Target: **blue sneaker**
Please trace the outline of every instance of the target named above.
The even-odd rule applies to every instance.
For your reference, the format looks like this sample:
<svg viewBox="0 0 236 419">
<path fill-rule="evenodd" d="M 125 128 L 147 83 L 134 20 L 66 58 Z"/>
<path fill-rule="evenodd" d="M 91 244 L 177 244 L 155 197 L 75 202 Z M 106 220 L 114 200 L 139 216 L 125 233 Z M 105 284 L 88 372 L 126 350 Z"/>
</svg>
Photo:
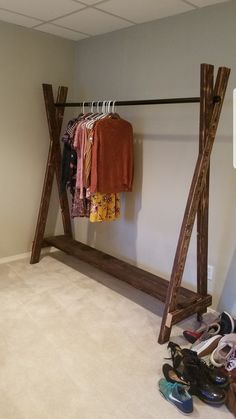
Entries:
<svg viewBox="0 0 236 419">
<path fill-rule="evenodd" d="M 168 382 L 165 378 L 161 378 L 158 383 L 160 393 L 164 396 L 164 398 L 177 407 L 182 413 L 189 414 L 193 412 L 193 404 L 192 397 L 187 391 L 185 386 L 181 385 L 182 384 Z"/>
</svg>

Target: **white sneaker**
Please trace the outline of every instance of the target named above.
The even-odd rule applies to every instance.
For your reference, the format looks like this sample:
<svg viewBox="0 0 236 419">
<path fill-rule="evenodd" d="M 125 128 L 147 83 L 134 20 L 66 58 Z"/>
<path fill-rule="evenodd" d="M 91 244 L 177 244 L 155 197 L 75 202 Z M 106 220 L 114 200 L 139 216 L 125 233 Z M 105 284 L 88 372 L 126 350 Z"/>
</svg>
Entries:
<svg viewBox="0 0 236 419">
<path fill-rule="evenodd" d="M 192 344 L 190 349 L 194 351 L 195 351 L 195 347 L 196 347 L 203 341 L 205 341 L 211 338 L 212 336 L 219 335 L 220 329 L 220 325 L 217 323 L 211 323 L 211 324 L 205 327 L 205 329 L 200 337 Z"/>
<path fill-rule="evenodd" d="M 211 363 L 216 367 L 220 367 L 227 364 L 230 360 L 233 360 L 233 353 L 235 352 L 236 342 L 236 333 L 230 333 L 221 338 L 218 344 L 218 345 L 212 353 L 210 359 Z"/>
<path fill-rule="evenodd" d="M 234 349 L 231 353 L 225 364 L 225 368 L 227 371 L 231 371 L 235 369 L 236 367 L 236 347 L 234 347 Z"/>
<path fill-rule="evenodd" d="M 222 337 L 221 335 L 214 335 L 208 339 L 200 342 L 198 344 L 191 348 L 191 350 L 195 351 L 199 357 L 204 357 L 209 355 L 214 351 Z"/>
</svg>

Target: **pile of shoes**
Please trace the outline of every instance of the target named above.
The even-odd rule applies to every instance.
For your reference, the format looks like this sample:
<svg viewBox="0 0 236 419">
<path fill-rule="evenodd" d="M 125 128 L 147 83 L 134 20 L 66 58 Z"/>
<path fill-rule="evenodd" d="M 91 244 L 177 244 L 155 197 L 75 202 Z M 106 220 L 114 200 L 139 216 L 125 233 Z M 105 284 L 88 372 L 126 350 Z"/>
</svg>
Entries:
<svg viewBox="0 0 236 419">
<path fill-rule="evenodd" d="M 220 367 L 224 366 L 227 371 L 230 371 L 236 368 L 236 322 L 230 314 L 224 311 L 215 321 L 202 327 L 196 331 L 186 330 L 183 333 L 184 337 L 192 344 L 191 349 L 197 353 L 199 357 L 209 357 L 212 365 L 216 367 Z"/>
<path fill-rule="evenodd" d="M 190 349 L 182 348 L 173 342 L 169 342 L 168 349 L 170 349 L 173 366 L 166 363 L 162 367 L 164 378 L 160 378 L 158 385 L 160 393 L 171 403 L 175 405 L 182 413 L 188 414 L 193 411 L 193 400 L 192 396 L 194 395 L 206 403 L 215 406 L 219 406 L 225 403 L 226 399 L 226 393 L 225 389 L 228 385 L 228 379 L 226 375 L 221 372 L 219 368 L 210 367 L 198 356 L 196 352 Z"/>
<path fill-rule="evenodd" d="M 228 313 L 224 311 L 215 321 L 202 327 L 196 331 L 186 330 L 183 333 L 188 342 L 192 343 L 191 350 L 195 352 L 200 359 L 204 358 L 211 365 L 216 368 L 221 368 L 221 370 L 228 375 L 229 385 L 226 392 L 226 404 L 231 412 L 236 416 L 236 378 L 235 380 L 236 372 L 236 320 Z"/>
<path fill-rule="evenodd" d="M 226 403 L 228 407 L 236 416 L 236 412 L 233 410 L 232 405 L 236 410 L 236 380 L 232 381 L 232 377 L 236 377 L 236 320 L 228 313 L 224 311 L 214 322 L 203 326 L 197 330 L 185 330 L 183 334 L 187 341 L 192 344 L 190 348 L 182 348 L 173 342 L 169 342 L 168 347 L 171 352 L 172 366 L 168 364 L 163 364 L 163 372 L 164 378 L 160 379 L 158 385 L 160 393 L 170 402 L 176 406 L 184 414 L 193 412 L 193 401 L 192 396 L 195 395 L 204 402 L 214 406 L 218 406 Z"/>
</svg>

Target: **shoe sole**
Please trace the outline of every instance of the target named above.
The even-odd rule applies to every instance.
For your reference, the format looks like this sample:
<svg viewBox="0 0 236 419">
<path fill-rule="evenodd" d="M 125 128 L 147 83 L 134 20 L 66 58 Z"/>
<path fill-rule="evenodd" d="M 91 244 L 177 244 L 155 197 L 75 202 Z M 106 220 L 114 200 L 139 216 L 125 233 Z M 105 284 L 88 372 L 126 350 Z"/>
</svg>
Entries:
<svg viewBox="0 0 236 419">
<path fill-rule="evenodd" d="M 178 411 L 187 416 L 191 415 L 193 413 L 193 409 L 191 412 L 187 412 L 183 411 L 179 408 L 178 407 L 177 405 L 167 398 L 165 396 L 161 391 L 159 388 L 159 392 L 160 394 L 163 398 L 164 399 L 175 407 Z"/>
<path fill-rule="evenodd" d="M 198 394 L 195 394 L 200 400 L 209 405 L 214 406 L 220 406 L 224 404 L 225 404 L 226 398 L 227 400 L 226 393 L 224 398 L 223 401 L 216 402 L 212 402 L 207 400 L 203 398 Z"/>
<path fill-rule="evenodd" d="M 221 335 L 215 335 L 206 341 L 204 345 L 198 350 L 195 350 L 197 349 L 193 347 L 192 350 L 196 352 L 199 357 L 203 357 L 208 355 L 212 353 L 215 349 L 217 347 L 218 343 L 222 337 Z"/>
<path fill-rule="evenodd" d="M 229 320 L 230 320 L 231 324 L 231 332 L 229 333 L 233 333 L 235 328 L 235 324 L 233 318 L 232 317 L 228 312 L 224 311 L 223 313 L 227 315 Z"/>
<path fill-rule="evenodd" d="M 220 406 L 224 404 L 227 398 L 227 394 L 226 394 L 225 390 L 223 390 L 224 394 L 224 399 L 220 401 L 216 402 L 217 401 L 213 402 L 209 400 L 209 401 L 205 399 L 202 397 L 201 396 L 197 391 L 192 390 L 190 393 L 193 397 L 193 395 L 197 397 L 202 401 L 207 404 L 214 406 L 214 405 L 216 406 Z M 216 387 L 218 387 L 217 385 Z"/>
</svg>

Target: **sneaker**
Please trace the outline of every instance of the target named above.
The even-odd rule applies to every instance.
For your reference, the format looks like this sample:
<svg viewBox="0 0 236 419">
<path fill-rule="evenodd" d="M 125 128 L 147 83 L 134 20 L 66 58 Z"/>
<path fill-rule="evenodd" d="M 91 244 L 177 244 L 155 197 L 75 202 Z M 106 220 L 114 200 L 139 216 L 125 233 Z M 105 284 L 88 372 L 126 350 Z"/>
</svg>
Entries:
<svg viewBox="0 0 236 419">
<path fill-rule="evenodd" d="M 205 340 L 200 341 L 198 344 L 194 345 L 193 345 L 191 349 L 196 352 L 199 357 L 204 357 L 209 355 L 214 351 L 222 337 L 221 335 L 215 335 Z"/>
<path fill-rule="evenodd" d="M 212 336 L 217 335 L 215 334 L 220 334 L 220 327 L 219 322 L 218 324 L 216 319 L 216 322 L 206 325 L 195 331 L 187 330 L 183 330 L 183 334 L 187 341 L 191 343 L 192 344 L 198 343 L 203 340 L 206 340 Z"/>
<path fill-rule="evenodd" d="M 220 367 L 227 364 L 230 360 L 232 356 L 233 352 L 235 352 L 236 342 L 236 333 L 230 333 L 221 338 L 217 346 L 214 350 L 211 355 L 210 360 L 213 366 Z"/>
<path fill-rule="evenodd" d="M 176 383 L 172 383 L 163 378 L 161 378 L 158 383 L 159 390 L 160 392 L 164 397 L 164 398 L 177 407 L 182 413 L 189 414 L 193 412 L 193 405 L 192 396 L 191 396 L 183 385 Z"/>
<path fill-rule="evenodd" d="M 220 331 L 219 334 L 223 335 L 233 333 L 235 328 L 235 322 L 231 315 L 228 312 L 224 311 L 223 311 L 219 318 Z"/>
<path fill-rule="evenodd" d="M 194 350 L 195 350 L 194 348 L 200 343 L 203 341 L 206 341 L 212 337 L 212 336 L 219 335 L 220 329 L 220 325 L 217 323 L 213 323 L 209 325 L 208 325 L 205 330 L 196 341 L 192 344 L 191 349 Z"/>
<path fill-rule="evenodd" d="M 231 353 L 226 362 L 224 366 L 225 366 L 225 369 L 229 372 L 234 371 L 232 370 L 236 369 L 236 347 L 234 347 L 234 349 Z"/>
</svg>

